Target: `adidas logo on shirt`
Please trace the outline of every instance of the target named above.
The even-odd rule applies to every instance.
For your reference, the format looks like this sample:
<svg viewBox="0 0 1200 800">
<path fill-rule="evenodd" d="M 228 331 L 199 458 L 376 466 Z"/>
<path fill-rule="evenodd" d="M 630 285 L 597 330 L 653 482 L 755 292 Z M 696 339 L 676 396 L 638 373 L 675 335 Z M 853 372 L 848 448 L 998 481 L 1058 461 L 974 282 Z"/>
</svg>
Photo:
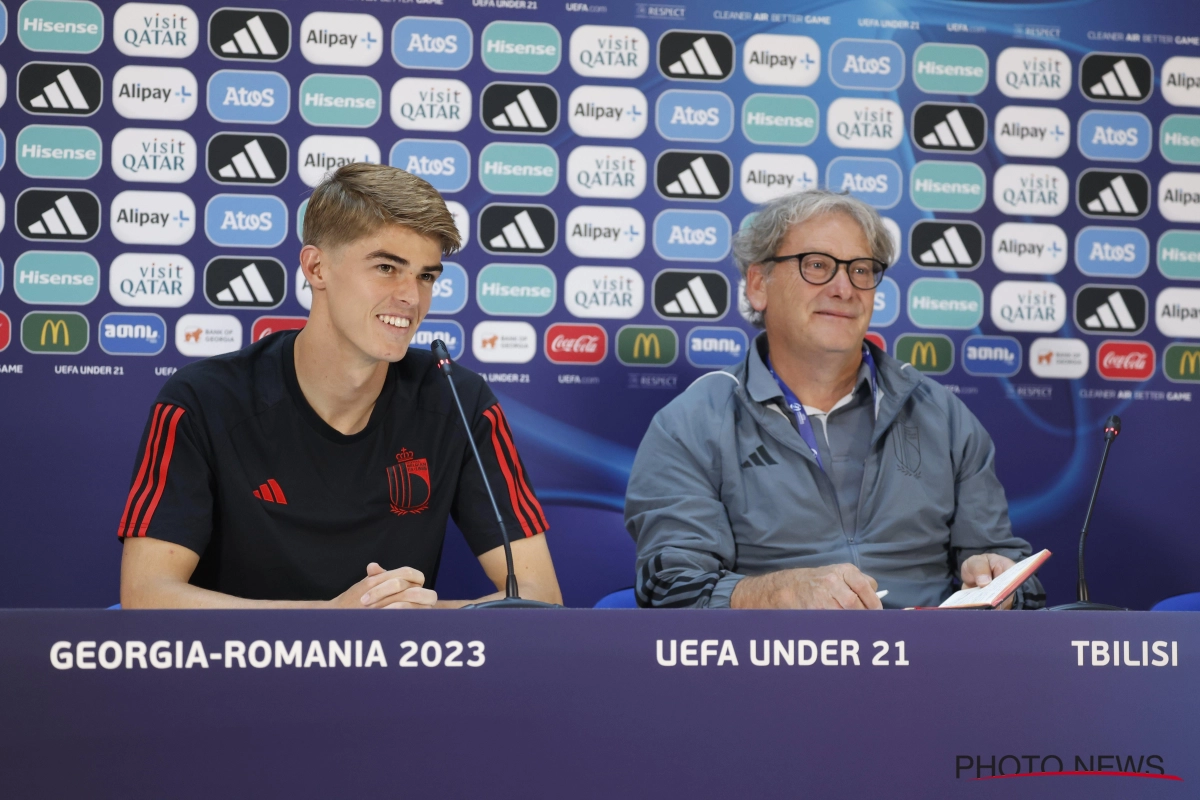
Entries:
<svg viewBox="0 0 1200 800">
<path fill-rule="evenodd" d="M 655 277 L 652 292 L 655 310 L 659 316 L 669 319 L 698 319 L 713 320 L 722 318 L 728 310 L 729 298 L 729 282 L 722 273 L 708 270 L 664 270 Z"/>
<path fill-rule="evenodd" d="M 725 81 L 733 71 L 735 51 L 733 41 L 723 33 L 707 31 L 669 31 L 660 38 L 658 50 L 658 65 L 662 74 L 669 78 L 682 80 Z"/>
<path fill-rule="evenodd" d="M 940 152 L 974 153 L 980 150 L 986 142 L 987 128 L 987 119 L 982 109 L 975 105 L 957 104 L 923 103 L 914 110 L 912 124 L 913 142 L 922 150 Z"/>
<path fill-rule="evenodd" d="M 290 23 L 285 15 L 275 10 L 225 8 L 215 12 L 209 20 L 209 47 L 218 58 L 229 60 L 279 61 L 288 54 L 290 47 Z"/>
<path fill-rule="evenodd" d="M 90 65 L 77 63 L 70 64 L 62 63 L 32 62 L 22 67 L 17 78 L 18 101 L 22 108 L 31 114 L 52 115 L 90 116 L 98 110 L 103 100 L 103 81 L 99 71 Z"/>
<path fill-rule="evenodd" d="M 750 454 L 748 458 L 741 463 L 740 467 L 744 469 L 756 466 L 765 466 L 776 465 L 779 463 L 769 454 L 764 445 L 760 444 L 758 448 Z"/>
<path fill-rule="evenodd" d="M 281 137 L 270 134 L 245 134 L 221 133 L 214 136 L 209 140 L 207 148 L 207 169 L 211 178 L 220 183 L 271 185 L 279 184 L 287 176 L 289 160 L 288 146 Z"/>
<path fill-rule="evenodd" d="M 728 196 L 732 182 L 732 164 L 723 153 L 707 152 L 667 151 L 659 156 L 655 166 L 656 186 L 659 194 L 669 199 L 719 200 Z"/>
<path fill-rule="evenodd" d="M 270 503 L 275 503 L 286 505 L 288 502 L 281 487 L 274 478 L 270 479 L 252 492 L 253 496 Z"/>
<path fill-rule="evenodd" d="M 27 189 L 17 197 L 15 216 L 18 231 L 24 238 L 37 241 L 61 241 L 82 242 L 91 240 L 98 233 L 101 223 L 101 205 L 96 195 L 85 190 L 39 189 Z"/>
<path fill-rule="evenodd" d="M 910 253 L 917 266 L 957 269 L 974 269 L 981 264 L 984 253 L 984 235 L 980 226 L 970 222 L 946 222 L 927 220 L 916 223 L 910 234 Z"/>
<path fill-rule="evenodd" d="M 490 253 L 541 254 L 550 252 L 556 244 L 557 222 L 554 212 L 550 208 L 540 205 L 517 205 L 493 204 L 484 208 L 479 217 L 479 241 L 482 248 Z"/>
<path fill-rule="evenodd" d="M 482 123 L 491 131 L 502 133 L 542 134 L 551 132 L 557 127 L 559 120 L 559 98 L 554 88 L 543 84 L 520 84 L 492 83 L 483 90 L 480 103 Z"/>
<path fill-rule="evenodd" d="M 1080 66 L 1080 86 L 1084 95 L 1093 101 L 1132 103 L 1141 103 L 1147 99 L 1153 87 L 1153 67 L 1146 57 L 1133 54 L 1092 53 L 1084 58 Z"/>
<path fill-rule="evenodd" d="M 1086 285 L 1076 293 L 1074 304 L 1075 324 L 1078 329 L 1086 333 L 1129 335 L 1135 335 L 1145 328 L 1147 321 L 1147 297 L 1138 287 Z"/>
<path fill-rule="evenodd" d="M 271 258 L 249 258 L 225 257 L 212 259 L 207 266 L 204 275 L 204 289 L 206 298 L 210 304 L 219 308 L 236 308 L 262 309 L 278 307 L 286 295 L 286 270 L 280 262 Z"/>
<path fill-rule="evenodd" d="M 1148 179 L 1141 172 L 1129 171 L 1087 170 L 1079 176 L 1077 190 L 1077 202 L 1082 213 L 1091 217 L 1131 219 L 1139 219 L 1146 214 L 1149 206 L 1150 186 Z"/>
</svg>

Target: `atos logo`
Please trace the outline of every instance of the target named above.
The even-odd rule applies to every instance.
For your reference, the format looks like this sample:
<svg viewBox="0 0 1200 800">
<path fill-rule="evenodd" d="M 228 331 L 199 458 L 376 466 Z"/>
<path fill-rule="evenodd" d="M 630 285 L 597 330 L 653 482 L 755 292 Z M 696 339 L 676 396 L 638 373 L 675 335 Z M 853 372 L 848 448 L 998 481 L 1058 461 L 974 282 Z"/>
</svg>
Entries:
<svg viewBox="0 0 1200 800">
<path fill-rule="evenodd" d="M 110 355 L 133 355 L 152 356 L 163 352 L 167 339 L 167 326 L 162 317 L 152 313 L 113 312 L 103 316 L 98 326 L 99 345 L 104 352 Z"/>
<path fill-rule="evenodd" d="M 253 322 L 250 343 L 256 342 L 267 336 L 281 331 L 302 329 L 308 321 L 308 317 L 278 316 L 260 316 Z"/>
<path fill-rule="evenodd" d="M 1000 377 L 1011 377 L 1020 372 L 1022 365 L 1022 349 L 1020 343 L 1014 337 L 976 335 L 965 338 L 962 347 L 962 366 L 967 373 L 973 376 Z"/>
<path fill-rule="evenodd" d="M 819 174 L 815 163 L 809 156 L 777 153 L 752 153 L 742 162 L 740 176 L 740 188 L 744 197 L 752 203 L 764 203 L 787 194 L 816 187 Z"/>
<path fill-rule="evenodd" d="M 1102 377 L 1109 380 L 1144 381 L 1152 377 L 1156 370 L 1156 351 L 1149 343 L 1138 341 L 1117 341 L 1109 340 L 1101 343 L 1096 354 L 1096 369 Z"/>
<path fill-rule="evenodd" d="M 407 16 L 395 22 L 392 33 L 392 52 L 394 60 L 401 66 L 410 69 L 445 70 L 460 70 L 470 62 L 473 52 L 473 36 L 470 26 L 462 19 Z"/>
<path fill-rule="evenodd" d="M 1117 228 L 1092 226 L 1083 228 L 1076 237 L 1075 248 L 1075 258 L 1080 271 L 1089 276 L 1131 278 L 1141 276 L 1149 266 L 1150 247 L 1147 235 L 1136 228 Z"/>
<path fill-rule="evenodd" d="M 188 119 L 194 114 L 198 103 L 198 90 L 196 78 L 189 70 L 181 67 L 147 66 L 124 66 L 113 76 L 113 107 L 124 118 L 177 121 Z"/>
<path fill-rule="evenodd" d="M 188 195 L 180 192 L 152 192 L 131 190 L 122 192 L 113 199 L 110 209 L 110 229 L 117 240 L 126 244 L 184 244 L 191 240 L 196 228 L 196 213 L 194 203 Z"/>
<path fill-rule="evenodd" d="M 193 54 L 199 44 L 199 19 L 195 12 L 186 6 L 131 2 L 125 3 L 118 8 L 113 17 L 113 39 L 119 51 L 126 56 L 153 58 L 185 58 Z"/>
<path fill-rule="evenodd" d="M 722 142 L 732 133 L 734 122 L 734 111 L 731 99 L 725 93 L 710 91 L 668 90 L 657 99 L 655 116 L 657 128 L 662 138 L 673 141 L 689 141 Z"/>
<path fill-rule="evenodd" d="M 470 153 L 462 143 L 455 141 L 416 139 L 402 139 L 393 146 L 389 156 L 389 164 L 427 181 L 438 191 L 444 193 L 452 193 L 464 189 L 470 178 Z"/>
<path fill-rule="evenodd" d="M 448 353 L 452 359 L 457 360 L 462 356 L 465 348 L 465 334 L 462 325 L 452 320 L 434 320 L 426 318 L 422 322 L 412 338 L 410 346 L 428 350 L 435 339 L 441 339 L 445 345 Z"/>
<path fill-rule="evenodd" d="M 306 16 L 300 26 L 300 47 L 303 57 L 311 63 L 321 65 L 356 66 L 370 66 L 378 61 L 383 51 L 383 31 L 380 22 L 372 15 L 360 13 L 332 12 L 313 12 Z"/>
<path fill-rule="evenodd" d="M 1081 153 L 1092 160 L 1139 162 L 1145 159 L 1150 153 L 1154 143 L 1151 123 L 1145 115 L 1135 112 L 1126 112 L 1093 110 L 1084 114 L 1078 125 L 1078 146 Z"/>
<path fill-rule="evenodd" d="M 886 327 L 891 325 L 898 319 L 901 302 L 901 294 L 897 281 L 885 275 L 875 292 L 872 317 L 870 323 L 874 327 Z"/>
<path fill-rule="evenodd" d="M 594 324 L 572 323 L 557 323 L 548 327 L 544 335 L 544 351 L 548 360 L 556 364 L 598 364 L 606 358 L 608 346 L 608 335 L 602 326 Z"/>
<path fill-rule="evenodd" d="M 903 179 L 900 167 L 891 159 L 873 158 L 839 157 L 829 162 L 826 173 L 826 186 L 834 191 L 845 192 L 879 209 L 890 209 L 899 203 L 903 190 Z"/>
<path fill-rule="evenodd" d="M 469 280 L 465 269 L 456 263 L 443 261 L 443 271 L 432 287 L 432 299 L 428 314 L 456 314 L 464 308 L 468 300 L 469 286 Z"/>
<path fill-rule="evenodd" d="M 228 60 L 278 61 L 286 57 L 290 49 L 291 26 L 287 16 L 279 11 L 263 9 L 223 8 L 213 13 L 209 20 L 208 32 L 210 49 L 217 58 Z"/>
<path fill-rule="evenodd" d="M 745 356 L 748 346 L 748 338 L 745 332 L 739 328 L 699 326 L 690 330 L 686 337 L 685 352 L 688 362 L 697 368 L 724 368 L 740 362 Z"/>
<path fill-rule="evenodd" d="M 665 260 L 684 261 L 721 261 L 728 255 L 731 243 L 732 229 L 728 218 L 719 211 L 693 210 L 667 210 L 660 213 L 655 220 L 653 242 L 656 253 Z"/>
<path fill-rule="evenodd" d="M 241 70 L 219 70 L 210 77 L 207 89 L 207 105 L 209 114 L 220 122 L 274 124 L 280 122 L 288 115 L 290 108 L 290 88 L 287 79 L 278 72 Z"/>
<path fill-rule="evenodd" d="M 205 231 L 209 240 L 218 246 L 267 248 L 277 246 L 283 242 L 288 228 L 288 211 L 282 200 L 273 196 L 263 195 L 219 194 L 210 199 L 205 211 Z"/>
<path fill-rule="evenodd" d="M 890 91 L 898 88 L 903 81 L 905 72 L 905 57 L 903 49 L 891 40 L 841 39 L 834 43 L 829 52 L 829 71 L 831 81 L 840 88 Z"/>
</svg>

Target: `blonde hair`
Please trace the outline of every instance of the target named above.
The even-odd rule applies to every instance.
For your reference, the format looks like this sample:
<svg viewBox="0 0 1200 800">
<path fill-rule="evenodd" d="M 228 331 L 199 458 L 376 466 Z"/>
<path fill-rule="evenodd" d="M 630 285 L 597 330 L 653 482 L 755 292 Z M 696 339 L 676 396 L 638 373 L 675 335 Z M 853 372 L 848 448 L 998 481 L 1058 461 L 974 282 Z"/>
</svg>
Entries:
<svg viewBox="0 0 1200 800">
<path fill-rule="evenodd" d="M 327 248 L 334 247 L 360 238 L 387 224 L 403 225 L 419 234 L 440 240 L 443 255 L 449 255 L 461 248 L 461 240 L 452 216 L 440 194 L 426 181 L 400 169 L 380 164 L 354 162 L 340 167 L 331 173 L 312 191 L 304 217 L 303 228 L 303 244 Z"/>
</svg>

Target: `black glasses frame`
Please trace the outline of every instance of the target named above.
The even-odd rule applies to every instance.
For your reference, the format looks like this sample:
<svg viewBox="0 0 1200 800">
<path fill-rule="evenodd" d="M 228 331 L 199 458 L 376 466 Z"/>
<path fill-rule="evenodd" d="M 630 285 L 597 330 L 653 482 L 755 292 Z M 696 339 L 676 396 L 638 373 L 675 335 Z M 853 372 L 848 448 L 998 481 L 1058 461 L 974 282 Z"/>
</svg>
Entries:
<svg viewBox="0 0 1200 800">
<path fill-rule="evenodd" d="M 877 259 L 866 257 L 861 257 L 848 260 L 843 260 L 826 253 L 814 251 L 784 256 L 775 256 L 763 259 L 763 263 L 779 263 L 795 259 L 797 264 L 798 271 L 804 281 L 814 285 L 824 285 L 834 280 L 840 266 L 844 268 L 851 285 L 860 290 L 869 290 L 877 288 L 882 281 L 883 276 L 889 265 Z M 835 264 L 835 268 L 831 272 L 828 279 L 819 283 L 809 279 L 803 272 L 803 259 L 810 255 L 818 255 L 832 260 Z M 850 270 L 850 264 L 861 261 L 868 261 L 879 267 L 878 273 L 872 271 L 872 275 L 876 277 L 875 283 L 870 286 L 860 286 L 854 281 L 854 277 Z"/>
</svg>

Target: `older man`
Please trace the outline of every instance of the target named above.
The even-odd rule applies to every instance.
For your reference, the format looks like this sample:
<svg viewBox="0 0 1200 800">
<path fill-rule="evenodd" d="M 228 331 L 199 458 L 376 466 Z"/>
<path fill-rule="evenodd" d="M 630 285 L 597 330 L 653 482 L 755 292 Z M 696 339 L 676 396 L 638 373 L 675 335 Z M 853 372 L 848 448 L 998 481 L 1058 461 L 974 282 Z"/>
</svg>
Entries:
<svg viewBox="0 0 1200 800">
<path fill-rule="evenodd" d="M 865 341 L 878 285 L 893 256 L 893 246 L 877 211 L 850 196 L 811 190 L 783 197 L 764 206 L 735 240 L 735 259 L 744 279 L 743 315 L 766 331 L 757 337 L 742 364 L 702 377 L 655 416 L 636 456 L 626 499 L 626 526 L 637 542 L 637 599 L 643 607 L 817 608 L 871 609 L 939 604 L 960 580 L 964 587 L 982 586 L 1031 551 L 1030 545 L 1012 534 L 1004 491 L 994 472 L 994 444 L 978 420 L 951 392 Z M 1014 595 L 1017 607 L 1041 607 L 1045 593 L 1033 578 Z M 881 588 L 889 591 L 882 604 L 875 592 Z"/>
</svg>

